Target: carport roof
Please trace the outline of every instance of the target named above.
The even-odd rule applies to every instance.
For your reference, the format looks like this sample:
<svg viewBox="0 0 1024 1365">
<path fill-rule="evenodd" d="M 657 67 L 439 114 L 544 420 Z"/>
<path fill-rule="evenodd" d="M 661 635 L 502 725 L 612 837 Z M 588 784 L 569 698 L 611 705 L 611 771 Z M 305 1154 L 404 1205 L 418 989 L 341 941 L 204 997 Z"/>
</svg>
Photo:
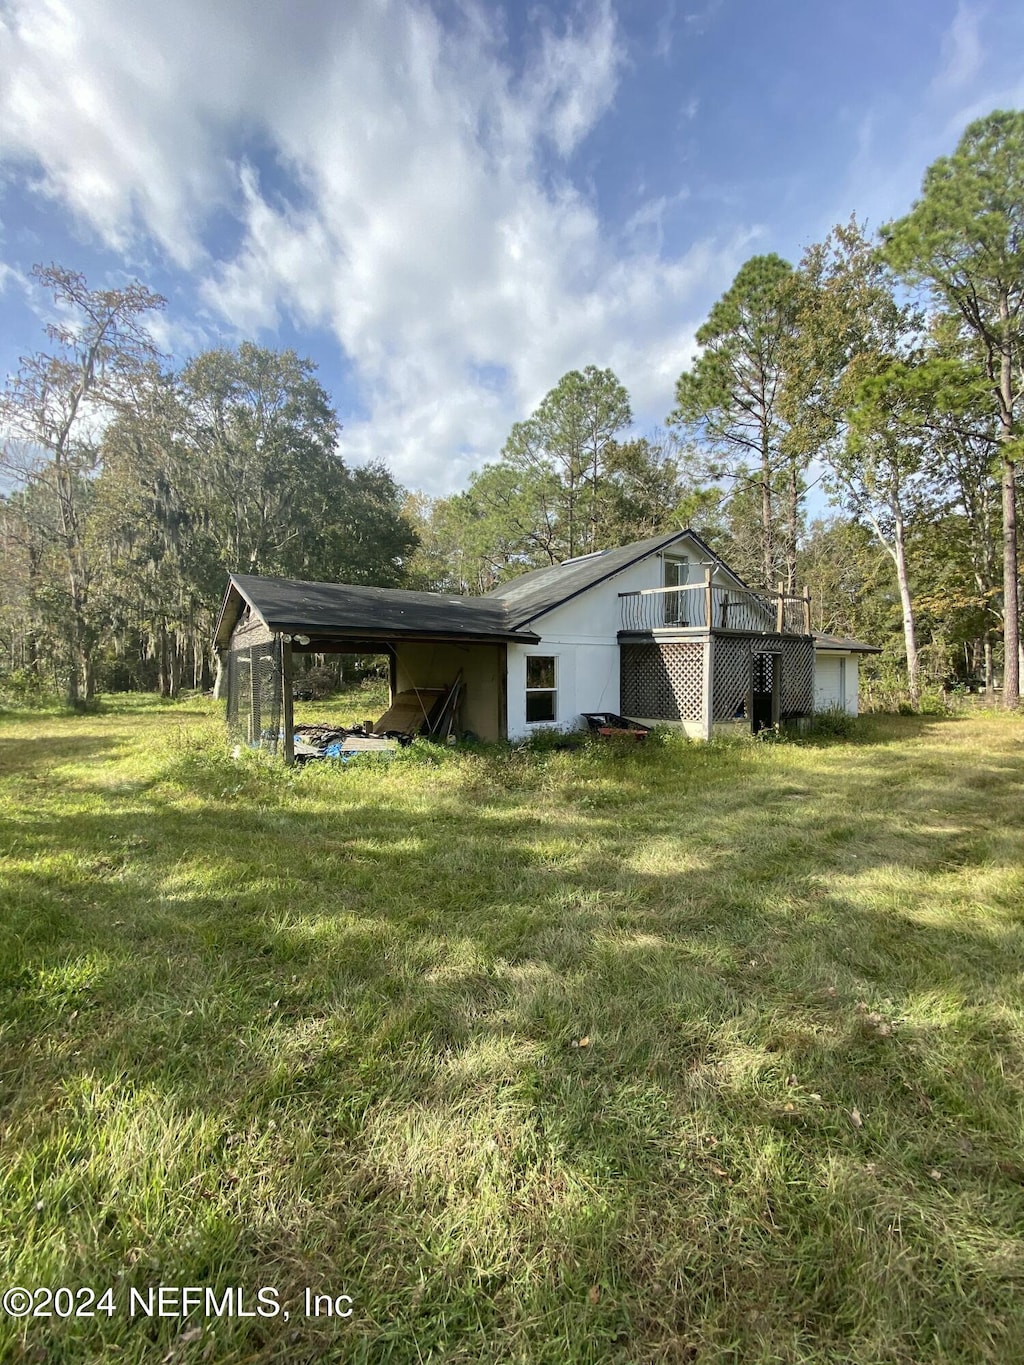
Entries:
<svg viewBox="0 0 1024 1365">
<path fill-rule="evenodd" d="M 321 642 L 366 644 L 394 640 L 460 640 L 479 643 L 508 641 L 534 644 L 540 638 L 532 631 L 512 628 L 504 604 L 492 598 L 469 597 L 347 584 L 334 584 L 232 573 L 216 629 L 215 643 L 224 648 L 244 608 L 247 604 L 271 630 L 293 635 L 302 634 Z"/>
</svg>

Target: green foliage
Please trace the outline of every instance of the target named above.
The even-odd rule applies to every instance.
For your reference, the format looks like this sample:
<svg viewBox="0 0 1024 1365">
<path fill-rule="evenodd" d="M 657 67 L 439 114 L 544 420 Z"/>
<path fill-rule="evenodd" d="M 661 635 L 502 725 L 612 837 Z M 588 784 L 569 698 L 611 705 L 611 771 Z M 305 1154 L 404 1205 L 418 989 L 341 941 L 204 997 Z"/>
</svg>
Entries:
<svg viewBox="0 0 1024 1365">
<path fill-rule="evenodd" d="M 677 405 L 668 420 L 703 450 L 705 477 L 729 480 L 740 496 L 756 497 L 760 522 L 756 538 L 760 555 L 755 574 L 737 565 L 763 586 L 773 587 L 780 578 L 786 578 L 793 592 L 796 547 L 801 527 L 802 477 L 807 462 L 802 452 L 784 451 L 785 425 L 778 406 L 785 375 L 785 348 L 796 317 L 792 267 L 775 254 L 750 258 L 739 271 L 731 287 L 715 305 L 695 337 L 702 350 L 692 368 L 681 375 L 676 388 Z M 788 511 L 780 516 L 775 499 L 781 497 Z"/>
<path fill-rule="evenodd" d="M 590 365 L 582 372 L 568 371 L 527 420 L 514 425 L 502 452 L 502 463 L 521 477 L 526 496 L 538 501 L 548 514 L 543 518 L 557 537 L 557 559 L 568 558 L 606 547 L 602 544 L 604 484 L 618 436 L 632 421 L 628 394 L 613 372 Z"/>
<path fill-rule="evenodd" d="M 388 585 L 402 582 L 417 536 L 401 512 L 402 491 L 381 464 L 349 469 L 337 453 L 337 419 L 311 363 L 288 351 L 278 353 L 245 342 L 235 351 L 212 351 L 196 357 L 178 375 L 158 373 L 139 348 L 127 397 L 115 404 L 108 378 L 100 396 L 112 413 L 100 444 L 77 449 L 80 468 L 58 450 L 34 466 L 24 491 L 0 504 L 6 589 L 0 599 L 0 620 L 11 633 L 13 660 L 37 673 L 49 662 L 66 678 L 72 653 L 87 651 L 92 680 L 98 667 L 114 686 L 153 686 L 170 695 L 183 686 L 209 686 L 212 623 L 230 571 Z M 8 410 L 25 400 L 17 387 L 5 399 Z M 73 555 L 66 529 L 73 527 Z M 127 358 L 120 365 L 127 384 Z"/>
<path fill-rule="evenodd" d="M 467 491 L 445 499 L 416 501 L 407 509 L 422 543 L 410 567 L 416 581 L 423 587 L 443 591 L 484 592 L 521 573 L 595 550 L 625 544 L 687 523 L 680 518 L 685 492 L 673 439 L 662 436 L 619 439 L 631 420 L 628 394 L 611 371 L 589 366 L 566 374 L 529 419 L 514 425 L 500 458 L 472 474 Z"/>
<path fill-rule="evenodd" d="M 793 413 L 794 431 L 816 438 L 832 495 L 855 516 L 869 524 L 893 562 L 900 599 L 909 692 L 915 698 L 920 686 L 916 619 L 907 549 L 907 524 L 916 516 L 929 513 L 936 503 L 935 482 L 928 467 L 924 432 L 916 409 L 904 390 L 914 357 L 912 346 L 923 321 L 916 309 L 898 299 L 893 276 L 854 220 L 847 227 L 837 227 L 824 243 L 809 250 L 802 263 L 798 291 L 798 341 L 792 348 L 794 370 L 798 376 L 786 401 Z M 792 405 L 795 398 L 806 399 L 799 414 Z"/>
<path fill-rule="evenodd" d="M 837 705 L 833 705 L 816 712 L 801 732 L 799 737 L 813 740 L 822 739 L 850 740 L 858 734 L 858 717 L 851 716 L 845 708 Z"/>
<path fill-rule="evenodd" d="M 47 687 L 44 681 L 36 671 L 23 668 L 15 668 L 0 674 L 0 709 L 37 709 L 52 706 L 56 698 L 56 692 Z"/>
<path fill-rule="evenodd" d="M 538 754 L 574 751 L 584 748 L 590 741 L 590 735 L 584 731 L 565 732 L 554 727 L 537 727 L 532 730 L 528 739 L 519 747 Z"/>
<path fill-rule="evenodd" d="M 995 111 L 967 127 L 953 156 L 939 158 L 926 172 L 922 195 L 907 216 L 883 228 L 887 259 L 911 281 L 926 285 L 942 308 L 957 312 L 982 353 L 989 386 L 991 411 L 997 423 L 1001 446 L 1003 558 L 1003 627 L 1005 650 L 1004 702 L 1011 709 L 1019 703 L 1019 611 L 1016 470 L 1020 447 L 1022 394 L 1021 362 L 1024 351 L 1024 111 Z"/>
<path fill-rule="evenodd" d="M 953 156 L 938 158 L 925 173 L 922 196 L 906 216 L 886 225 L 882 232 L 888 261 L 906 276 L 933 289 L 943 304 L 953 304 L 973 331 L 990 340 L 995 349 L 1019 347 L 1024 315 L 1024 111 L 996 111 L 968 125 Z M 1009 303 L 1009 316 L 1002 316 L 1001 304 L 1004 299 Z"/>
<path fill-rule="evenodd" d="M 34 282 L 50 295 L 59 321 L 45 327 L 51 350 L 26 356 L 0 396 L 0 473 L 21 492 L 6 502 L 4 521 L 14 529 L 15 570 L 21 582 L 17 612 L 27 619 L 26 662 L 34 670 L 47 652 L 62 674 L 69 705 L 91 701 L 95 688 L 95 651 L 105 620 L 92 587 L 96 565 L 89 534 L 90 513 L 94 500 L 93 477 L 99 465 L 97 433 L 115 414 L 131 409 L 138 384 L 157 355 L 145 323 L 146 315 L 163 306 L 164 300 L 136 281 L 118 289 L 90 290 L 81 274 L 55 266 L 33 268 Z"/>
</svg>

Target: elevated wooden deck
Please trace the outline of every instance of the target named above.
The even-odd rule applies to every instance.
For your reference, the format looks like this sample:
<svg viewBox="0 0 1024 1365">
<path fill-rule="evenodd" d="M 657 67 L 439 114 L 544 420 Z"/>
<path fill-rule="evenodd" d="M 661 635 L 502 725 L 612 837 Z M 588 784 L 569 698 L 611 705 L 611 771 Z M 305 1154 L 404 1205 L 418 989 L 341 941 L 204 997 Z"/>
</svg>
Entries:
<svg viewBox="0 0 1024 1365">
<path fill-rule="evenodd" d="M 709 634 L 775 636 L 786 638 L 811 637 L 811 602 L 808 590 L 798 596 L 782 592 L 772 593 L 715 585 L 708 569 L 704 583 L 620 593 L 620 642 L 698 638 Z"/>
</svg>

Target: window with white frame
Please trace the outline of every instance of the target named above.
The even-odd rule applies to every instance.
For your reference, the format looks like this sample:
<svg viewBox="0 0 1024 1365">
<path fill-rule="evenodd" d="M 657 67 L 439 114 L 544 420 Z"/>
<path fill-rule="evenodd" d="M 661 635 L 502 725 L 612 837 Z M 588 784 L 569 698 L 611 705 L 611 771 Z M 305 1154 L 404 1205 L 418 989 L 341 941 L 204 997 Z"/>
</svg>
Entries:
<svg viewBox="0 0 1024 1365">
<path fill-rule="evenodd" d="M 556 719 L 557 695 L 556 656 L 529 655 L 526 659 L 526 722 L 552 722 Z"/>
</svg>

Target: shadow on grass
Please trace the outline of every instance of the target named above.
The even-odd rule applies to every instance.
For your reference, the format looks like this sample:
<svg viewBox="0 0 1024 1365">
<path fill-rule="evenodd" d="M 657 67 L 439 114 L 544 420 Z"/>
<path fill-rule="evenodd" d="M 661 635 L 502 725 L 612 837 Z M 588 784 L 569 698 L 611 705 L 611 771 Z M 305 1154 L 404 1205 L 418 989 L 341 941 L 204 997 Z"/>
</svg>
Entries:
<svg viewBox="0 0 1024 1365">
<path fill-rule="evenodd" d="M 40 776 L 63 764 L 85 760 L 102 762 L 121 757 L 125 745 L 117 739 L 88 735 L 55 739 L 43 733 L 37 737 L 0 738 L 0 777 L 21 775 Z"/>
</svg>

